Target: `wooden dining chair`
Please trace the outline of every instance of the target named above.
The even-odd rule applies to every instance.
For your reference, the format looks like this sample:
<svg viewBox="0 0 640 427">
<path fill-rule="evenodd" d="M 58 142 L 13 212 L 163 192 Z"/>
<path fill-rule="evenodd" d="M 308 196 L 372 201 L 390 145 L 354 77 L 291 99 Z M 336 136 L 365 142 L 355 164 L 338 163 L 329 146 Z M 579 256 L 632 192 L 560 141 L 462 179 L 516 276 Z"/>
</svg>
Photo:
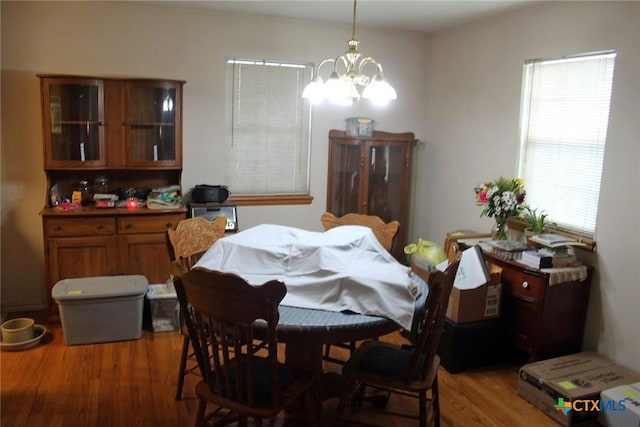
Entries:
<svg viewBox="0 0 640 427">
<path fill-rule="evenodd" d="M 393 245 L 393 241 L 399 229 L 400 223 L 396 220 L 386 223 L 379 216 L 351 213 L 347 214 L 341 217 L 337 217 L 331 213 L 325 212 L 321 217 L 321 222 L 325 230 L 327 230 L 344 225 L 359 225 L 371 228 L 374 234 L 378 240 L 387 251 L 391 251 Z"/>
<path fill-rule="evenodd" d="M 393 245 L 393 241 L 401 223 L 395 220 L 386 224 L 379 216 L 351 213 L 347 214 L 341 217 L 337 217 L 331 213 L 325 212 L 321 217 L 321 222 L 325 230 L 328 230 L 339 226 L 350 225 L 356 225 L 365 226 L 371 228 L 377 239 L 387 251 L 391 251 Z M 331 346 L 347 349 L 351 355 L 356 347 L 356 342 L 350 342 L 329 344 L 325 345 L 323 359 L 341 365 L 346 361 L 331 355 Z"/>
<path fill-rule="evenodd" d="M 168 248 L 171 260 L 177 260 L 187 269 L 192 267 L 199 259 L 204 252 L 217 240 L 225 235 L 225 229 L 227 222 L 227 218 L 223 216 L 219 216 L 212 220 L 208 220 L 202 217 L 198 217 L 186 219 L 179 222 L 175 229 L 167 229 Z"/>
<path fill-rule="evenodd" d="M 196 393 L 199 399 L 195 426 L 209 425 L 210 421 L 221 422 L 228 416 L 237 417 L 239 426 L 246 426 L 249 418 L 254 418 L 254 425 L 260 427 L 264 419 L 272 419 L 285 408 L 291 410 L 291 416 L 301 416 L 303 407 L 307 409 L 304 424 L 314 424 L 319 417 L 319 404 L 315 394 L 313 375 L 309 371 L 298 372 L 278 361 L 277 328 L 279 317 L 278 306 L 286 294 L 285 284 L 278 280 L 272 280 L 260 286 L 252 286 L 238 275 L 195 267 L 174 280 L 180 304 L 192 307 L 185 315 L 185 320 L 203 377 L 196 387 Z M 266 328 L 253 328 L 256 322 L 266 323 Z M 207 412 L 207 404 L 214 404 L 214 411 Z M 300 419 L 291 425 L 304 425 Z"/>
<path fill-rule="evenodd" d="M 167 247 L 177 275 L 192 268 L 199 259 L 219 238 L 224 237 L 227 220 L 224 216 L 220 216 L 210 221 L 201 217 L 190 218 L 180 221 L 175 229 L 167 228 Z M 189 374 L 198 375 L 197 365 L 194 353 L 190 349 L 190 337 L 183 329 L 183 341 L 178 376 L 176 395 L 176 400 L 181 400 L 185 376 Z M 189 308 L 181 306 L 181 312 Z"/>
<path fill-rule="evenodd" d="M 450 294 L 458 267 L 459 260 L 454 260 L 444 272 L 436 270 L 429 272 L 413 264 L 412 270 L 428 284 L 428 295 L 424 309 L 418 311 L 415 316 L 420 316 L 419 321 L 416 325 L 416 339 L 411 347 L 372 340 L 365 341 L 354 353 L 343 367 L 342 373 L 346 381 L 346 386 L 338 404 L 335 425 L 350 425 L 345 418 L 346 407 L 351 402 L 359 403 L 359 397 L 363 395 L 365 386 L 418 399 L 418 414 L 413 413 L 387 410 L 383 407 L 367 406 L 366 410 L 383 412 L 388 416 L 418 419 L 420 427 L 431 425 L 438 427 L 440 423 L 440 413 L 437 375 L 440 362 L 437 352 L 444 325 L 444 320 Z M 366 408 L 359 404 L 361 411 Z"/>
</svg>

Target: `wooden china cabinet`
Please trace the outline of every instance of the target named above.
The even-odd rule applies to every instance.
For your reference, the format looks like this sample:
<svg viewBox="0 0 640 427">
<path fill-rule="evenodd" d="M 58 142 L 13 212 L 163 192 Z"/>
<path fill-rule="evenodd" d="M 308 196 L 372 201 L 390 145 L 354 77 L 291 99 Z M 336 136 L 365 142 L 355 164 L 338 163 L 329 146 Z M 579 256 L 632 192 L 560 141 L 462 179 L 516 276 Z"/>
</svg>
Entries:
<svg viewBox="0 0 640 427">
<path fill-rule="evenodd" d="M 182 89 L 185 81 L 152 79 L 130 79 L 50 75 L 39 75 L 41 84 L 44 166 L 47 182 L 45 206 L 42 210 L 47 288 L 49 297 L 52 288 L 60 279 L 107 275 L 144 274 L 151 283 L 164 283 L 170 275 L 171 265 L 166 246 L 165 231 L 186 217 L 186 208 L 151 209 L 143 207 L 131 210 L 124 207 L 98 208 L 91 200 L 77 209 L 64 209 L 51 199 L 51 189 L 55 187 L 62 200 L 70 197 L 81 181 L 88 182 L 89 192 L 127 193 L 141 199 L 151 189 L 181 184 L 182 162 Z M 57 308 L 51 304 L 52 312 Z"/>
<path fill-rule="evenodd" d="M 348 213 L 356 213 L 379 216 L 385 223 L 396 219 L 401 223 L 391 251 L 400 262 L 405 262 L 404 247 L 407 243 L 407 236 L 409 213 L 410 179 L 411 175 L 410 171 L 412 150 L 417 142 L 413 133 L 394 133 L 374 131 L 371 137 L 356 137 L 347 135 L 345 131 L 331 130 L 329 134 L 329 149 L 327 201 L 327 211 L 337 216 L 342 216 Z"/>
</svg>

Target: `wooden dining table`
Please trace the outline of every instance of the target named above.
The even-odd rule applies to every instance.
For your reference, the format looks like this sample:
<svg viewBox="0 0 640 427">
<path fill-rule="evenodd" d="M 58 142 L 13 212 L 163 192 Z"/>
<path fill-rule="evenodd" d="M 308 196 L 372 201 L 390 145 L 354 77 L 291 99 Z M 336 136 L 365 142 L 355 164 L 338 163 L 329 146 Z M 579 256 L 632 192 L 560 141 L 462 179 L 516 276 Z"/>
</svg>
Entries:
<svg viewBox="0 0 640 427">
<path fill-rule="evenodd" d="M 339 374 L 332 372 L 323 372 L 323 346 L 330 343 L 357 341 L 381 336 L 402 329 L 399 325 L 388 318 L 354 313 L 338 312 L 280 305 L 279 309 L 280 317 L 277 329 L 277 341 L 285 344 L 285 363 L 297 370 L 304 370 L 312 372 L 316 377 L 318 384 L 318 394 L 322 400 L 338 397 L 342 386 L 342 379 Z M 256 322 L 257 335 L 262 330 L 266 331 L 266 323 Z"/>
<path fill-rule="evenodd" d="M 312 372 L 317 377 L 319 396 L 324 399 L 340 395 L 342 381 L 340 374 L 323 372 L 323 346 L 327 344 L 357 341 L 378 337 L 410 326 L 414 308 L 416 285 L 410 277 L 409 268 L 398 263 L 379 243 L 371 230 L 365 227 L 344 227 L 321 233 L 265 224 L 217 241 L 195 266 L 235 273 L 254 285 L 273 279 L 282 280 L 287 287 L 287 294 L 279 307 L 279 322 L 277 328 L 277 341 L 285 345 L 285 362 L 294 369 Z M 261 330 L 266 331 L 266 322 L 256 321 L 256 333 L 259 339 Z"/>
</svg>

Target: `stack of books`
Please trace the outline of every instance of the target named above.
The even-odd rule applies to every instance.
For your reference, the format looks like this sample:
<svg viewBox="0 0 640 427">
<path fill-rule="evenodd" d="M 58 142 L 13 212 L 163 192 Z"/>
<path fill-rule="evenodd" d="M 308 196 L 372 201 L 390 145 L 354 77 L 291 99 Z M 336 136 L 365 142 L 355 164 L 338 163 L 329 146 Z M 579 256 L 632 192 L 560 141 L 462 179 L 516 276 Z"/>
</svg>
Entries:
<svg viewBox="0 0 640 427">
<path fill-rule="evenodd" d="M 548 268 L 555 268 L 574 267 L 580 265 L 576 258 L 575 254 L 572 249 L 567 247 L 557 248 L 558 249 L 543 248 L 536 251 L 524 251 L 520 260 L 523 264 L 537 269 Z"/>
<path fill-rule="evenodd" d="M 557 234 L 541 234 L 539 235 L 534 235 L 529 238 L 531 241 L 540 245 L 551 248 L 558 248 L 568 246 L 585 246 L 587 245 L 577 240 L 563 235 Z"/>
<path fill-rule="evenodd" d="M 575 251 L 571 247 L 567 246 L 556 248 L 543 248 L 538 251 L 552 256 L 552 268 L 574 267 L 581 264 L 576 259 Z"/>
<path fill-rule="evenodd" d="M 538 268 L 555 268 L 574 267 L 582 264 L 576 259 L 574 247 L 578 246 L 586 246 L 584 243 L 570 237 L 558 234 L 547 233 L 529 237 L 529 241 L 543 247 L 537 251 L 546 258 L 551 257 L 551 265 L 548 267 L 535 267 Z M 530 258 L 531 265 L 536 264 L 535 260 Z M 544 261 L 545 265 L 549 262 Z"/>
<path fill-rule="evenodd" d="M 526 242 L 519 241 L 499 240 L 490 240 L 486 242 L 490 249 L 491 253 L 501 258 L 508 260 L 520 260 L 523 252 L 529 249 L 529 247 Z"/>
<path fill-rule="evenodd" d="M 551 268 L 553 259 L 552 255 L 539 251 L 524 251 L 520 261 L 528 266 L 532 267 L 536 269 L 547 268 Z"/>
</svg>

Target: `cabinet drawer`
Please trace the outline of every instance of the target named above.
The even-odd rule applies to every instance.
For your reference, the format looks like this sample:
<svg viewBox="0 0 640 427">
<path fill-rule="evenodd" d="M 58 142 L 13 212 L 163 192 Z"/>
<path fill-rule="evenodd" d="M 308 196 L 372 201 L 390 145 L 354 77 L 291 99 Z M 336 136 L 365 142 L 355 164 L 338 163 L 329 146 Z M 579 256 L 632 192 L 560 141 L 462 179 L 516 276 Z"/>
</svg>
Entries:
<svg viewBox="0 0 640 427">
<path fill-rule="evenodd" d="M 164 233 L 169 228 L 175 227 L 179 221 L 180 221 L 186 218 L 183 214 L 169 214 L 165 215 L 141 216 L 121 217 L 117 219 L 118 223 L 117 229 L 119 234 L 150 233 Z"/>
<path fill-rule="evenodd" d="M 523 299 L 531 301 L 538 301 L 543 300 L 546 288 L 546 281 L 545 277 L 527 273 L 524 271 L 519 271 L 509 268 L 504 268 L 502 271 L 502 277 L 504 292 L 506 292 L 517 297 L 523 297 Z"/>
<path fill-rule="evenodd" d="M 45 221 L 45 231 L 47 237 L 72 236 L 107 235 L 115 233 L 115 220 L 112 218 L 81 218 L 76 217 L 63 219 L 59 218 L 47 218 Z"/>
</svg>

